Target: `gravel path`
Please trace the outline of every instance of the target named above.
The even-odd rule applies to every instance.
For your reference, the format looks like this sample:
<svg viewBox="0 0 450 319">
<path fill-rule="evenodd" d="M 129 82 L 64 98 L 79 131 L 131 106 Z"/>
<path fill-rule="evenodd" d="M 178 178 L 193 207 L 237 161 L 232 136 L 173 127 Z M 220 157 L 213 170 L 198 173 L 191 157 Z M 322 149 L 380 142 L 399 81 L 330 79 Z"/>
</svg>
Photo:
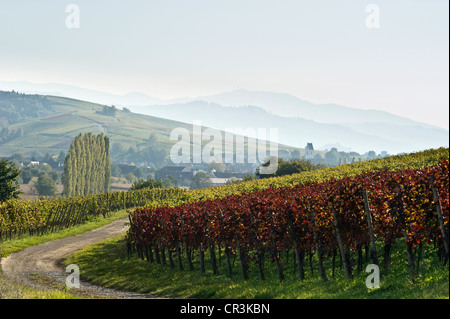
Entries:
<svg viewBox="0 0 450 319">
<path fill-rule="evenodd" d="M 42 290 L 61 288 L 65 286 L 65 282 L 67 274 L 61 262 L 71 254 L 89 245 L 125 232 L 128 228 L 125 224 L 129 219 L 121 219 L 102 227 L 88 232 L 65 238 L 30 247 L 16 253 L 14 253 L 1 260 L 2 270 L 5 276 L 23 284 Z M 71 293 L 87 298 L 102 298 L 119 299 L 128 298 L 138 299 L 145 298 L 156 298 L 155 296 L 130 292 L 120 291 L 94 285 L 87 282 L 81 281 L 80 288 L 74 288 L 70 289 Z"/>
</svg>

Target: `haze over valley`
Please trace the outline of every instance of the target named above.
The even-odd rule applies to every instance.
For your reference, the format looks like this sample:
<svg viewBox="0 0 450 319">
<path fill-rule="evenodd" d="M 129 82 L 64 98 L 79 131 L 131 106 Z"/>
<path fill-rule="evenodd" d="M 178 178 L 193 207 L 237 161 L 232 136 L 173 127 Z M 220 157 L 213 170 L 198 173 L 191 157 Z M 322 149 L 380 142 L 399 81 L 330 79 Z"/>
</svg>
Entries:
<svg viewBox="0 0 450 319">
<path fill-rule="evenodd" d="M 363 153 L 373 150 L 378 153 L 385 151 L 391 154 L 417 151 L 449 145 L 449 131 L 443 128 L 419 122 L 384 111 L 359 109 L 333 104 L 315 104 L 289 94 L 260 91 L 238 90 L 210 96 L 180 98 L 173 100 L 162 100 L 136 92 L 123 95 L 119 95 L 54 83 L 38 84 L 27 82 L 12 82 L 0 81 L 0 88 L 33 94 L 45 94 L 73 98 L 106 105 L 114 105 L 120 108 L 126 108 L 136 113 L 191 124 L 195 121 L 201 121 L 202 125 L 223 130 L 238 128 L 278 128 L 278 143 L 302 149 L 308 143 L 313 143 L 316 149 L 328 150 L 334 147 L 341 150 Z"/>
</svg>

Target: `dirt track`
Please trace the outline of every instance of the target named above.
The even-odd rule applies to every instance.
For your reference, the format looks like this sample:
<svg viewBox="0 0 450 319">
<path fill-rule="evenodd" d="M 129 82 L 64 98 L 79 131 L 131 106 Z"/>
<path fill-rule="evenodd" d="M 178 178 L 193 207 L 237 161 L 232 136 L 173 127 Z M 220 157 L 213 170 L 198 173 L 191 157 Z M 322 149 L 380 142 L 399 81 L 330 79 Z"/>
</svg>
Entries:
<svg viewBox="0 0 450 319">
<path fill-rule="evenodd" d="M 9 256 L 1 261 L 2 270 L 5 276 L 9 278 L 38 289 L 52 289 L 52 287 L 64 287 L 67 274 L 65 268 L 61 263 L 66 257 L 86 246 L 119 234 L 124 232 L 128 229 L 124 224 L 128 219 L 120 219 L 100 228 L 81 234 L 61 239 L 30 247 Z M 155 296 L 119 291 L 97 286 L 81 281 L 80 289 L 72 288 L 69 292 L 89 298 L 155 298 Z"/>
</svg>

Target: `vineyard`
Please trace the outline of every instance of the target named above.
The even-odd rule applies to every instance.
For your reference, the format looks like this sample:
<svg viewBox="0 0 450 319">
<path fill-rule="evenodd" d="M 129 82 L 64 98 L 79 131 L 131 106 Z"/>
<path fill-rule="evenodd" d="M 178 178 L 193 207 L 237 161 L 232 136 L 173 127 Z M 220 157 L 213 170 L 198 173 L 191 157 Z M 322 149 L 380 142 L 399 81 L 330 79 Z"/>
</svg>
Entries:
<svg viewBox="0 0 450 319">
<path fill-rule="evenodd" d="M 322 182 L 334 178 L 349 177 L 369 171 L 389 170 L 407 168 L 422 168 L 439 162 L 441 158 L 449 159 L 449 148 L 441 148 L 414 153 L 335 167 L 288 176 L 260 180 L 205 189 L 195 190 L 189 192 L 179 189 L 161 189 L 141 190 L 64 198 L 31 201 L 23 200 L 11 200 L 0 204 L 0 241 L 5 239 L 19 236 L 23 234 L 37 234 L 69 227 L 82 222 L 92 216 L 105 216 L 114 211 L 142 206 L 158 206 L 169 205 L 174 206 L 184 203 L 193 203 L 204 200 L 222 198 L 226 196 L 235 195 L 264 189 L 290 186 L 313 182 Z"/>
<path fill-rule="evenodd" d="M 364 263 L 376 263 L 388 273 L 393 244 L 400 241 L 404 242 L 406 261 L 413 277 L 417 274 L 424 245 L 434 248 L 444 263 L 448 261 L 448 213 L 449 209 L 448 180 L 448 147 L 296 174 L 204 189 L 188 191 L 176 188 L 149 189 L 65 198 L 45 199 L 32 201 L 12 200 L 0 204 L 0 241 L 27 234 L 38 235 L 70 227 L 83 222 L 94 216 L 106 216 L 115 211 L 132 208 L 128 238 L 129 252 L 137 251 L 139 257 L 174 268 L 205 271 L 208 267 L 215 274 L 219 273 L 218 260 L 225 256 L 227 275 L 239 272 L 245 280 L 250 276 L 249 268 L 256 269 L 260 279 L 265 279 L 268 263 L 275 265 L 278 278 L 283 281 L 285 271 L 290 261 L 300 280 L 305 280 L 305 265 L 316 259 L 321 279 L 327 280 L 325 265 L 331 265 L 333 275 L 337 265 L 343 269 L 347 278 L 352 278 L 354 270 L 361 271 Z M 241 267 L 236 268 L 236 259 Z"/>
<path fill-rule="evenodd" d="M 81 223 L 94 216 L 106 216 L 113 212 L 123 209 L 127 209 L 132 207 L 170 204 L 174 201 L 178 200 L 185 191 L 173 188 L 165 189 L 145 189 L 133 191 L 108 193 L 97 195 L 80 196 L 67 198 L 48 199 L 31 201 L 23 200 L 10 200 L 0 204 L 0 241 L 27 234 L 41 234 L 47 232 L 51 232 L 70 227 Z"/>
<path fill-rule="evenodd" d="M 397 155 L 369 161 L 359 162 L 317 170 L 307 171 L 297 174 L 269 178 L 205 189 L 192 190 L 185 194 L 183 201 L 194 202 L 201 200 L 212 199 L 269 188 L 274 188 L 298 185 L 310 182 L 323 182 L 332 179 L 337 179 L 345 177 L 350 177 L 367 172 L 374 171 L 395 170 L 413 168 L 424 168 L 436 164 L 442 159 L 449 159 L 449 148 L 439 148 L 420 152 L 401 155 Z"/>
<path fill-rule="evenodd" d="M 297 275 L 300 280 L 305 280 L 305 258 L 315 255 L 322 280 L 327 280 L 323 259 L 331 257 L 334 274 L 336 256 L 341 261 L 346 277 L 350 280 L 355 267 L 360 272 L 365 261 L 379 265 L 388 273 L 393 243 L 400 239 L 404 241 L 409 269 L 413 279 L 418 271 L 423 245 L 433 245 L 444 263 L 448 261 L 449 178 L 448 160 L 443 159 L 433 165 L 419 168 L 405 168 L 393 170 L 380 169 L 338 178 L 329 178 L 322 181 L 307 181 L 297 184 L 291 182 L 304 176 L 294 176 L 284 179 L 286 186 L 278 186 L 279 180 L 264 181 L 264 185 L 277 184 L 256 190 L 208 198 L 178 205 L 139 208 L 130 213 L 130 229 L 128 235 L 129 251 L 135 249 L 141 259 L 181 269 L 206 271 L 205 254 L 209 254 L 210 268 L 214 274 L 218 274 L 217 254 L 226 256 L 227 275 L 232 276 L 234 260 L 238 258 L 243 279 L 249 279 L 248 270 L 251 262 L 255 265 L 260 279 L 265 280 L 264 263 L 271 262 L 276 264 L 278 279 L 284 280 L 283 269 L 289 252 L 293 252 Z M 383 243 L 383 260 L 377 248 L 377 243 Z"/>
</svg>

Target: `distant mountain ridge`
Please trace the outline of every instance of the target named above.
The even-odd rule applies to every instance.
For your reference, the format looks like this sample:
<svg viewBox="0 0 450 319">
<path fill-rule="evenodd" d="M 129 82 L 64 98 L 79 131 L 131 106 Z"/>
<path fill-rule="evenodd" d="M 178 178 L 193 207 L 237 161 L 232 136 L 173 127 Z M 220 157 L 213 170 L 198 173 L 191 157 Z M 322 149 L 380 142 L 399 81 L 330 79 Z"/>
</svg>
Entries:
<svg viewBox="0 0 450 319">
<path fill-rule="evenodd" d="M 374 122 L 384 122 L 396 124 L 404 124 L 406 125 L 419 123 L 418 122 L 383 111 L 375 110 L 363 110 L 335 104 L 316 104 L 299 98 L 290 94 L 261 91 L 237 90 L 236 91 L 228 92 L 215 95 L 197 98 L 197 100 L 202 100 L 219 104 L 223 106 L 247 106 L 249 105 L 258 106 L 270 113 L 285 117 L 298 117 L 322 123 L 351 123 Z"/>
<path fill-rule="evenodd" d="M 364 153 L 370 150 L 374 150 L 379 153 L 384 150 L 391 154 L 414 151 L 448 145 L 448 134 L 444 129 L 424 127 L 413 123 L 409 125 L 403 125 L 387 123 L 366 123 L 356 124 L 320 123 L 302 118 L 291 118 L 270 114 L 261 108 L 253 106 L 234 107 L 231 112 L 229 107 L 225 107 L 218 104 L 201 101 L 194 102 L 155 106 L 141 107 L 131 107 L 135 112 L 142 113 L 162 118 L 167 118 L 188 123 L 199 119 L 203 125 L 223 130 L 230 128 L 278 128 L 278 141 L 283 144 L 298 147 L 304 147 L 309 141 L 317 146 L 338 143 L 344 147 L 360 153 Z"/>
<path fill-rule="evenodd" d="M 127 105 L 146 105 L 160 103 L 164 101 L 150 96 L 149 96 L 139 92 L 131 92 L 124 95 L 115 94 L 88 89 L 78 87 L 70 85 L 55 83 L 48 83 L 38 84 L 25 81 L 0 81 L 0 90 L 7 91 L 11 91 L 13 90 L 20 93 L 46 95 L 74 98 L 79 100 L 106 105 L 126 106 Z"/>
<path fill-rule="evenodd" d="M 279 133 L 279 143 L 303 148 L 309 141 L 317 146 L 339 144 L 344 148 L 363 153 L 373 149 L 377 152 L 386 151 L 392 154 L 416 151 L 449 145 L 448 130 L 382 111 L 376 110 L 364 110 L 333 104 L 315 104 L 289 94 L 259 91 L 239 90 L 208 96 L 170 100 L 162 100 L 137 92 L 121 95 L 112 94 L 57 84 L 34 84 L 27 82 L 8 82 L 0 81 L 0 90 L 5 88 L 28 93 L 58 91 L 52 94 L 82 99 L 96 103 L 126 107 L 134 112 L 191 124 L 195 120 L 200 120 L 204 125 L 223 130 L 227 128 L 258 128 L 277 128 Z"/>
<path fill-rule="evenodd" d="M 419 122 L 384 111 L 374 110 L 365 110 L 334 104 L 315 104 L 290 94 L 261 91 L 253 91 L 241 89 L 209 96 L 201 96 L 193 98 L 182 98 L 166 100 L 159 99 L 139 92 L 132 92 L 122 95 L 103 92 L 64 84 L 54 83 L 37 84 L 25 81 L 0 81 L 0 90 L 9 91 L 13 90 L 29 94 L 53 95 L 77 99 L 101 104 L 121 106 L 135 106 L 166 105 L 199 101 L 211 102 L 227 107 L 254 106 L 262 108 L 271 114 L 287 117 L 299 117 L 322 123 L 360 123 L 369 122 L 411 125 L 418 124 L 429 127 L 436 127 L 431 125 Z"/>
</svg>

